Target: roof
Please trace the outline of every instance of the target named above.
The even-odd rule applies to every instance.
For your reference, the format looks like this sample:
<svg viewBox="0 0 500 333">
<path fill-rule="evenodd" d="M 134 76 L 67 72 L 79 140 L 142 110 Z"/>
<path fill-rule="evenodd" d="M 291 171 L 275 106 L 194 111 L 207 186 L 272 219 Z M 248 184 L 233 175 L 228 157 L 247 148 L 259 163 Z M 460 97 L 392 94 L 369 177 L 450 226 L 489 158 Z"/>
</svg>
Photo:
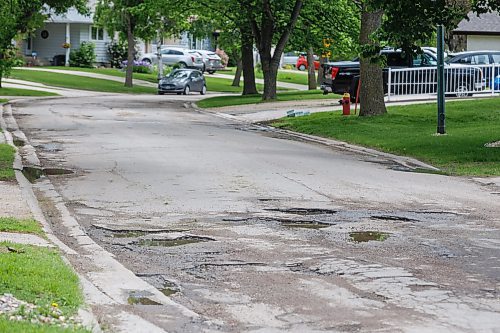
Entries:
<svg viewBox="0 0 500 333">
<path fill-rule="evenodd" d="M 468 16 L 469 20 L 465 19 L 461 21 L 457 28 L 453 31 L 455 34 L 474 35 L 500 35 L 500 12 L 494 12 L 478 15 L 471 12 Z"/>
<path fill-rule="evenodd" d="M 57 15 L 50 13 L 50 17 L 45 21 L 51 23 L 84 23 L 93 24 L 93 13 L 95 10 L 95 6 L 96 0 L 88 0 L 87 3 L 88 9 L 89 7 L 92 13 L 88 16 L 80 14 L 76 9 L 70 8 L 65 14 Z"/>
</svg>

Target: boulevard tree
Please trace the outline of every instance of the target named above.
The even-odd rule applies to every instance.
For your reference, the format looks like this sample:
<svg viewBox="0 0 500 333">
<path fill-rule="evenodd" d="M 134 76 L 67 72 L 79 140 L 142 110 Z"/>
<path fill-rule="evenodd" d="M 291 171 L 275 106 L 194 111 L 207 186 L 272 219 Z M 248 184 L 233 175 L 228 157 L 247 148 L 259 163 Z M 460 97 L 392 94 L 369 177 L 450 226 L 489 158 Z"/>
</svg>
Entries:
<svg viewBox="0 0 500 333">
<path fill-rule="evenodd" d="M 357 53 L 357 39 L 359 35 L 359 29 L 360 21 L 358 8 L 349 0 L 339 0 L 335 1 L 321 0 L 305 1 L 296 26 L 287 45 L 286 49 L 290 51 L 297 50 L 307 50 L 307 64 L 312 64 L 314 60 L 313 56 L 316 52 L 320 57 L 320 64 L 322 64 L 330 58 L 343 59 L 349 58 Z M 314 67 L 308 65 L 308 85 L 310 90 L 317 89 Z M 320 66 L 318 72 L 318 83 L 321 83 L 322 74 L 322 67 Z"/>
<path fill-rule="evenodd" d="M 14 48 L 11 42 L 16 38 L 36 29 L 43 24 L 44 20 L 49 16 L 48 12 L 59 14 L 66 12 L 70 7 L 74 7 L 82 13 L 89 11 L 86 7 L 87 0 L 11 0 L 2 0 L 0 3 L 0 85 L 1 88 L 2 77 L 9 72 L 11 67 L 14 63 L 13 59 L 14 55 Z"/>
<path fill-rule="evenodd" d="M 284 0 L 278 0 L 274 1 L 266 0 L 259 1 L 253 0 L 240 0 L 244 13 L 245 17 L 248 18 L 255 42 L 257 48 L 259 52 L 264 78 L 264 91 L 262 97 L 263 100 L 275 100 L 277 96 L 276 92 L 277 88 L 277 75 L 281 57 L 287 43 L 299 17 L 303 4 L 303 0 L 296 0 L 292 1 Z"/>
<path fill-rule="evenodd" d="M 136 38 L 142 38 L 145 40 L 150 40 L 154 38 L 160 30 L 163 35 L 170 36 L 188 28 L 188 16 L 184 6 L 185 2 L 181 1 L 167 0 L 99 0 L 96 7 L 96 13 L 95 18 L 98 24 L 104 27 L 110 32 L 117 32 L 127 40 L 127 64 L 125 80 L 125 87 L 133 87 L 133 71 L 134 61 L 136 57 Z"/>
</svg>

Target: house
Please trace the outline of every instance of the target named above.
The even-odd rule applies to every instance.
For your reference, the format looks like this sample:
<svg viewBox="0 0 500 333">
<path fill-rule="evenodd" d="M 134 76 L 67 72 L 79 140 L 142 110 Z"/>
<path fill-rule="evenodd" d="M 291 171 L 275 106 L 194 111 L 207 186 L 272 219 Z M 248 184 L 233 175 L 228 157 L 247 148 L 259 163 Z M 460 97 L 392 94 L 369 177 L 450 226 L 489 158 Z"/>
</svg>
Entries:
<svg viewBox="0 0 500 333">
<path fill-rule="evenodd" d="M 456 47 L 456 51 L 467 50 L 467 51 L 484 50 L 500 50 L 500 12 L 492 12 L 490 13 L 482 14 L 479 16 L 474 13 L 468 13 L 469 20 L 466 19 L 460 22 L 457 28 L 453 30 L 454 40 L 461 40 L 460 45 Z"/>
<path fill-rule="evenodd" d="M 93 20 L 92 16 L 86 16 L 79 14 L 75 9 L 71 9 L 63 15 L 51 15 L 44 25 L 29 36 L 23 43 L 22 50 L 26 58 L 28 63 L 43 65 L 64 65 L 69 63 L 70 53 L 71 49 L 78 49 L 80 45 L 83 41 L 92 41 L 95 45 L 96 62 L 101 63 L 105 63 L 108 61 L 107 46 L 112 39 L 106 31 L 93 25 Z M 89 1 L 90 6 L 94 5 L 94 1 Z"/>
</svg>

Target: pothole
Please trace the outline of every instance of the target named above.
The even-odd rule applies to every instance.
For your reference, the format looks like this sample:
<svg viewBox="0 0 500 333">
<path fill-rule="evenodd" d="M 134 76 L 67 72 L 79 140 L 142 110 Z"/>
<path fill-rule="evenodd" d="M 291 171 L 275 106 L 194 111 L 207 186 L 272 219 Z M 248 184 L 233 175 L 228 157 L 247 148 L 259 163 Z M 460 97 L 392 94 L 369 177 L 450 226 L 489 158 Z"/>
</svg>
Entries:
<svg viewBox="0 0 500 333">
<path fill-rule="evenodd" d="M 285 227 L 292 228 L 296 228 L 315 229 L 319 229 L 326 228 L 332 225 L 328 223 L 315 221 L 314 222 L 306 221 L 298 221 L 294 222 L 281 222 L 281 225 Z"/>
<path fill-rule="evenodd" d="M 279 212 L 284 213 L 300 215 L 319 215 L 336 214 L 337 210 L 326 209 L 320 208 L 283 208 L 285 209 L 277 208 L 272 208 L 268 209 L 264 209 L 267 211 Z"/>
<path fill-rule="evenodd" d="M 162 304 L 156 301 L 155 301 L 148 297 L 153 296 L 153 294 L 152 293 L 144 291 L 135 291 L 131 292 L 127 300 L 129 305 L 138 305 L 136 304 L 145 305 L 160 305 Z"/>
<path fill-rule="evenodd" d="M 395 221 L 408 222 L 418 222 L 418 220 L 401 216 L 393 215 L 374 215 L 370 216 L 372 219 L 383 220 Z"/>
<path fill-rule="evenodd" d="M 186 245 L 195 243 L 211 241 L 214 241 L 214 239 L 206 237 L 192 236 L 183 236 L 178 238 L 170 239 L 141 239 L 133 243 L 140 246 L 155 247 L 173 247 Z"/>
<path fill-rule="evenodd" d="M 161 274 L 154 274 L 140 273 L 136 275 L 143 279 L 147 282 L 152 285 L 166 296 L 170 296 L 177 293 L 181 292 L 180 287 L 175 283 L 167 279 L 167 277 Z"/>
<path fill-rule="evenodd" d="M 166 296 L 170 296 L 179 292 L 179 290 L 176 285 L 170 282 L 165 282 L 162 287 L 163 288 L 159 288 L 160 292 L 161 292 Z"/>
<path fill-rule="evenodd" d="M 23 167 L 22 172 L 25 177 L 32 183 L 33 183 L 44 175 L 65 175 L 72 174 L 75 173 L 71 170 L 55 168 L 43 168 L 45 169 L 34 167 Z"/>
<path fill-rule="evenodd" d="M 17 139 L 13 139 L 13 144 L 17 147 L 23 147 L 25 145 L 25 141 L 23 140 Z"/>
<path fill-rule="evenodd" d="M 349 235 L 351 241 L 358 243 L 364 242 L 375 241 L 384 241 L 389 238 L 390 234 L 388 233 L 373 231 L 361 231 L 357 232 L 350 232 Z"/>
<path fill-rule="evenodd" d="M 126 232 L 114 232 L 111 236 L 111 237 L 116 238 L 135 238 L 147 235 L 148 233 L 149 232 L 141 231 L 130 231 Z"/>
</svg>

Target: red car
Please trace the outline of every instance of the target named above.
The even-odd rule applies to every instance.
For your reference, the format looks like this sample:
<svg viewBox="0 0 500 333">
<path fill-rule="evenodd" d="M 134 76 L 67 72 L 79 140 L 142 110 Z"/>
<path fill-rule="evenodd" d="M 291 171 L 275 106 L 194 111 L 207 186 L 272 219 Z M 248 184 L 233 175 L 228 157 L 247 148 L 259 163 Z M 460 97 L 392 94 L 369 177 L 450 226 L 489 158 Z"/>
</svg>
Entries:
<svg viewBox="0 0 500 333">
<path fill-rule="evenodd" d="M 297 69 L 303 71 L 307 69 L 308 68 L 307 57 L 304 55 L 300 55 L 297 61 L 296 66 Z M 318 70 L 320 64 L 318 56 L 314 55 L 314 64 L 315 70 Z"/>
</svg>

